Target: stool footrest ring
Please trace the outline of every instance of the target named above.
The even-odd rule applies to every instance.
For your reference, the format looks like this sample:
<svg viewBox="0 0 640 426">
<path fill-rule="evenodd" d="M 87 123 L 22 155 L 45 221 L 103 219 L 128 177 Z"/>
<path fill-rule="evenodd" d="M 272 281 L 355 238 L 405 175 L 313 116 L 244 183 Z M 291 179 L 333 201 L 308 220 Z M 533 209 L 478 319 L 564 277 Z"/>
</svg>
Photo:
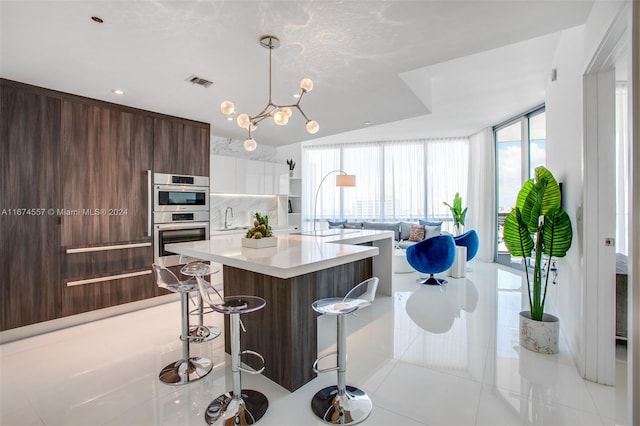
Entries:
<svg viewBox="0 0 640 426">
<path fill-rule="evenodd" d="M 250 350 L 245 350 L 240 353 L 240 355 L 249 354 L 247 355 L 252 355 L 260 359 L 262 364 L 258 369 L 252 370 L 240 366 L 239 369 L 240 370 L 247 373 L 257 375 L 257 374 L 261 374 L 264 370 L 266 365 L 264 357 L 260 354 L 254 351 Z"/>
<path fill-rule="evenodd" d="M 337 351 L 334 351 L 316 359 L 313 364 L 312 368 L 315 373 L 322 373 L 334 371 L 338 370 L 339 367 L 336 364 L 336 366 L 323 369 L 318 369 L 317 366 L 320 361 L 330 356 L 334 356 L 335 354 L 337 357 Z"/>
</svg>

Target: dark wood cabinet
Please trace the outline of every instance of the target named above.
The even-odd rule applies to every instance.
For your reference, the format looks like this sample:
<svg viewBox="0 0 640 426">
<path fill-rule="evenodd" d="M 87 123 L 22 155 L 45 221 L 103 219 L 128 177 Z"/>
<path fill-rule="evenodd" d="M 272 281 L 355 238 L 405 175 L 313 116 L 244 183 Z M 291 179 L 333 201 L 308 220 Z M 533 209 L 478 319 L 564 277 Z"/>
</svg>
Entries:
<svg viewBox="0 0 640 426">
<path fill-rule="evenodd" d="M 159 173 L 193 175 L 200 176 L 209 176 L 210 172 L 209 164 L 210 154 L 210 128 L 208 124 L 200 123 L 177 119 L 156 118 L 154 126 L 154 171 Z"/>
<path fill-rule="evenodd" d="M 65 250 L 63 266 L 62 315 L 66 316 L 155 296 L 156 292 L 150 273 L 150 266 L 153 261 L 152 240 L 149 225 L 152 213 L 149 204 L 151 189 L 148 178 L 153 166 L 153 117 L 98 105 L 64 100 L 61 107 L 62 204 L 67 214 L 62 218 L 61 243 Z M 139 248 L 135 244 L 146 244 Z M 126 248 L 132 244 L 135 248 Z"/>
<path fill-rule="evenodd" d="M 0 173 L 0 232 L 1 238 L 0 331 L 166 294 L 155 285 L 151 272 L 153 257 L 150 199 L 152 188 L 148 183 L 153 172 L 209 176 L 209 125 L 0 79 L 1 118 Z"/>
<path fill-rule="evenodd" d="M 59 153 L 60 141 L 60 100 L 37 92 L 24 90 L 2 81 L 0 85 L 2 118 L 0 122 L 0 205 L 1 265 L 0 296 L 1 302 L 0 329 L 5 330 L 59 317 L 61 295 L 60 288 L 61 250 L 59 217 L 56 212 L 61 206 Z"/>
<path fill-rule="evenodd" d="M 63 101 L 61 117 L 61 162 L 63 207 L 69 213 L 62 218 L 62 245 L 66 247 L 84 246 L 139 241 L 151 241 L 148 223 L 151 213 L 148 203 L 150 192 L 147 175 L 153 165 L 153 119 L 147 116 L 126 112 L 111 108 L 77 102 Z"/>
</svg>

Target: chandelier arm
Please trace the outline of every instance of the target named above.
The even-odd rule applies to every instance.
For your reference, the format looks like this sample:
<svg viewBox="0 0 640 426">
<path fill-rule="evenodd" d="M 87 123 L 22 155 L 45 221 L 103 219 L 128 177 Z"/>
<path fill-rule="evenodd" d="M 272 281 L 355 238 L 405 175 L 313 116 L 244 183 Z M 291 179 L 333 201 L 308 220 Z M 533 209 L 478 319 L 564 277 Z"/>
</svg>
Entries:
<svg viewBox="0 0 640 426">
<path fill-rule="evenodd" d="M 299 105 L 295 104 L 297 105 L 294 105 L 305 119 L 305 122 L 311 121 L 310 120 Z"/>
<path fill-rule="evenodd" d="M 269 94 L 268 99 L 269 105 L 272 105 L 272 52 L 274 48 L 270 43 L 269 52 Z"/>
</svg>

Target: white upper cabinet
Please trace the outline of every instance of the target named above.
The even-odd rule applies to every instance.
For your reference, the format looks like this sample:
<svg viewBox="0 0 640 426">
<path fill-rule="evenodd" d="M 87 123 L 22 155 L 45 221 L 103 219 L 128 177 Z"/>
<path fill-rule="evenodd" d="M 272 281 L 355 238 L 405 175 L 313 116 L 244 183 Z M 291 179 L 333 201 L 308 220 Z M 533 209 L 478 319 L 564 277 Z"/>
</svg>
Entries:
<svg viewBox="0 0 640 426">
<path fill-rule="evenodd" d="M 211 178 L 210 187 L 211 192 L 220 193 L 236 193 L 236 158 L 213 155 L 212 154 L 210 164 L 211 169 L 210 174 Z"/>
<path fill-rule="evenodd" d="M 281 164 L 269 162 L 236 158 L 216 155 L 211 155 L 211 192 L 215 193 L 238 194 L 247 194 L 270 195 L 287 194 L 289 190 L 288 168 L 286 164 Z"/>
</svg>

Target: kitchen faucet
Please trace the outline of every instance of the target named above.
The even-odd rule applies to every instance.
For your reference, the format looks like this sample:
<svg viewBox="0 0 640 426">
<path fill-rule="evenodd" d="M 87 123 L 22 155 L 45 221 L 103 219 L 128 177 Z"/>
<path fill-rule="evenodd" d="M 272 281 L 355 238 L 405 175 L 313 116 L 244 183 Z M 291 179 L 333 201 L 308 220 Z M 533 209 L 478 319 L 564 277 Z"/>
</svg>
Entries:
<svg viewBox="0 0 640 426">
<path fill-rule="evenodd" d="M 224 224 L 224 228 L 227 229 L 230 223 L 228 221 L 228 213 L 232 214 L 231 215 L 231 218 L 234 218 L 233 209 L 232 207 L 228 206 L 225 211 L 225 217 Z"/>
</svg>

